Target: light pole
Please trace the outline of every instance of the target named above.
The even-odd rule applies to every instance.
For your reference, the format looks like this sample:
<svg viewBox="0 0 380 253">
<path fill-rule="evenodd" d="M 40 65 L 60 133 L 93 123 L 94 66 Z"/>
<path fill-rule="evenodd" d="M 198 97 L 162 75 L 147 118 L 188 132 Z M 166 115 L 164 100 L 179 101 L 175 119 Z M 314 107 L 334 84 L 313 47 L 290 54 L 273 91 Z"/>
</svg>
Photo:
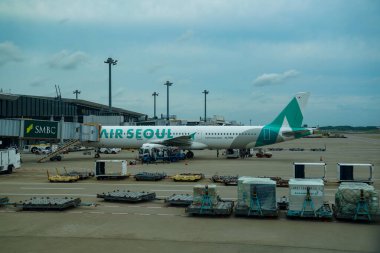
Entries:
<svg viewBox="0 0 380 253">
<path fill-rule="evenodd" d="M 172 83 L 168 81 L 163 85 L 166 85 L 167 87 L 167 119 L 169 122 L 169 87 L 172 86 L 173 83 Z"/>
<path fill-rule="evenodd" d="M 154 119 L 158 118 L 156 116 L 156 97 L 160 94 L 156 92 L 155 92 L 151 95 L 154 96 Z"/>
<path fill-rule="evenodd" d="M 104 63 L 109 64 L 109 109 L 111 112 L 112 108 L 112 101 L 111 84 L 111 65 L 115 65 L 117 64 L 117 60 L 115 60 L 110 57 L 105 61 L 104 62 Z"/>
<path fill-rule="evenodd" d="M 81 92 L 81 90 L 80 92 L 77 88 L 74 92 L 73 90 L 73 94 L 77 95 L 76 96 L 76 99 L 78 99 L 78 94 L 82 93 Z"/>
<path fill-rule="evenodd" d="M 205 101 L 204 116 L 204 121 L 206 124 L 206 97 L 208 93 L 209 95 L 209 91 L 205 90 L 201 93 L 204 93 L 205 95 Z"/>
</svg>

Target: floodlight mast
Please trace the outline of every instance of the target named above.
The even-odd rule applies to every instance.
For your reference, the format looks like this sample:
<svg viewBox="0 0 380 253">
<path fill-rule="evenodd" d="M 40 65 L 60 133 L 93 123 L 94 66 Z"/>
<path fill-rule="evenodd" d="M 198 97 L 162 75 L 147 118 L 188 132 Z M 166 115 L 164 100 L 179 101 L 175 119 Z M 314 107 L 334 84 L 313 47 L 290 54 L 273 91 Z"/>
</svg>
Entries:
<svg viewBox="0 0 380 253">
<path fill-rule="evenodd" d="M 118 61 L 119 60 L 115 60 L 110 57 L 105 61 L 103 62 L 109 65 L 109 110 L 112 111 L 112 101 L 111 84 L 111 65 L 116 65 Z"/>
<path fill-rule="evenodd" d="M 73 94 L 77 95 L 76 96 L 76 99 L 78 99 L 78 94 L 82 93 L 81 92 L 81 90 L 80 92 L 77 88 L 74 92 L 73 90 Z"/>
<path fill-rule="evenodd" d="M 154 96 L 154 119 L 157 119 L 156 112 L 156 97 L 160 94 L 156 92 L 155 92 L 151 95 Z"/>
<path fill-rule="evenodd" d="M 204 93 L 205 94 L 204 97 L 204 104 L 205 102 L 204 111 L 204 122 L 206 123 L 207 120 L 206 115 L 206 104 L 207 106 L 206 101 L 206 97 L 208 93 L 209 95 L 209 91 L 205 90 L 201 93 Z"/>
<path fill-rule="evenodd" d="M 172 86 L 173 83 L 172 83 L 168 81 L 163 85 L 166 85 L 167 87 L 167 122 L 168 120 L 167 124 L 169 121 L 169 87 Z"/>
</svg>

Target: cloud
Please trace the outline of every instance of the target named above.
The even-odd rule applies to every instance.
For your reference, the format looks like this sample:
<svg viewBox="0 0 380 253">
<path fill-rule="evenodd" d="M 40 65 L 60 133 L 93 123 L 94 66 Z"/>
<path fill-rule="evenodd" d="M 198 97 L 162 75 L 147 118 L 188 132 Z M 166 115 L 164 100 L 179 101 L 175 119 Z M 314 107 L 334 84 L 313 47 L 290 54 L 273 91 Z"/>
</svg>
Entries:
<svg viewBox="0 0 380 253">
<path fill-rule="evenodd" d="M 5 41 L 7 42 L 0 43 L 0 66 L 4 65 L 10 62 L 19 62 L 23 60 L 22 54 L 19 48 L 16 46 L 11 42 Z"/>
<path fill-rule="evenodd" d="M 282 73 L 268 73 L 270 74 L 265 73 L 256 78 L 253 82 L 254 86 L 260 87 L 278 84 L 284 82 L 289 79 L 293 78 L 299 75 L 299 72 L 295 70 L 289 70 Z"/>
<path fill-rule="evenodd" d="M 75 69 L 82 64 L 88 61 L 88 56 L 83 52 L 79 51 L 72 53 L 67 52 L 69 51 L 63 50 L 62 51 L 54 55 L 53 56 L 48 63 L 48 65 L 52 68 L 62 69 L 66 70 L 70 70 Z"/>
</svg>

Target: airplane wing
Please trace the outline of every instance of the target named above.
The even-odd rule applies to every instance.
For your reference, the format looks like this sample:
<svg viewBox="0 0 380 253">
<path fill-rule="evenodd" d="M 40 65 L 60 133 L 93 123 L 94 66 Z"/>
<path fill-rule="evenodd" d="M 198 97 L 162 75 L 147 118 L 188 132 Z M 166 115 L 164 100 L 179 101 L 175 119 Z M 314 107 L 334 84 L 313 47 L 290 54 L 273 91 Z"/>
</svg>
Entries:
<svg viewBox="0 0 380 253">
<path fill-rule="evenodd" d="M 283 131 L 282 134 L 283 136 L 288 137 L 292 137 L 297 135 L 297 136 L 306 134 L 310 133 L 310 130 L 308 129 L 301 129 L 303 130 L 287 131 Z"/>
<path fill-rule="evenodd" d="M 186 135 L 180 136 L 174 138 L 168 139 L 163 140 L 151 141 L 151 143 L 164 145 L 166 146 L 183 147 L 187 147 L 191 146 L 192 140 L 194 134 L 190 135 Z"/>
</svg>

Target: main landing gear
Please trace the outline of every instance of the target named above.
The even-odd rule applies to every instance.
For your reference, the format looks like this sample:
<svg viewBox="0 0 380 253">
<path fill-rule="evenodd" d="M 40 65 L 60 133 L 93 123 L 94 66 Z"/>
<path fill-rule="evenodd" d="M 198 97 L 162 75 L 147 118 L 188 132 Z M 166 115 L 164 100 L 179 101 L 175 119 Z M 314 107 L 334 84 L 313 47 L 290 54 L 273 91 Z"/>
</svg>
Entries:
<svg viewBox="0 0 380 253">
<path fill-rule="evenodd" d="M 186 158 L 188 159 L 192 159 L 194 157 L 194 153 L 193 152 L 189 150 L 186 154 Z"/>
</svg>

